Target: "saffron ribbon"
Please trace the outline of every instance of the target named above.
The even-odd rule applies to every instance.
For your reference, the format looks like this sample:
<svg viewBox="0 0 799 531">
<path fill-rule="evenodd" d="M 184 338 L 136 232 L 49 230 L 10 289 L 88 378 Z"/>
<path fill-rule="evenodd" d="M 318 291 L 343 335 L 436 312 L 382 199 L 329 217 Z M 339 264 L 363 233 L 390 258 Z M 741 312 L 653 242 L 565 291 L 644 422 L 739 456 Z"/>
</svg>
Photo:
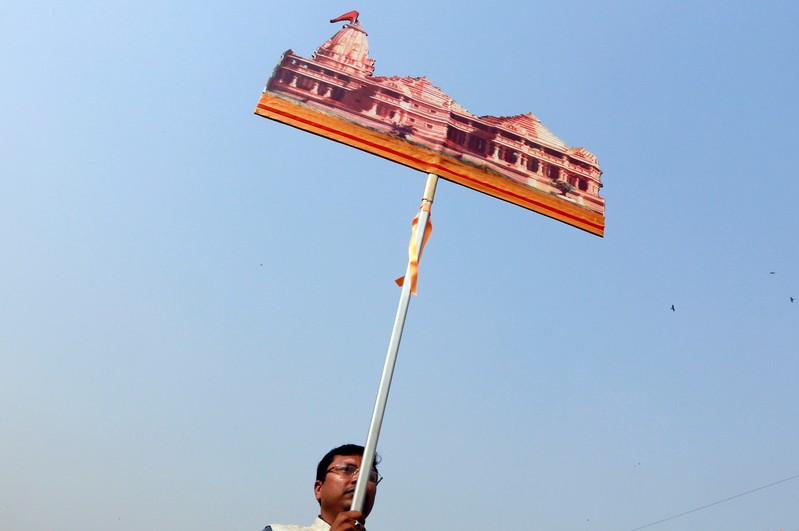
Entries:
<svg viewBox="0 0 799 531">
<path fill-rule="evenodd" d="M 409 257 L 408 274 L 410 282 L 410 290 L 413 295 L 417 295 L 418 269 L 419 263 L 423 250 L 432 231 L 432 224 L 428 215 L 428 221 L 424 229 L 421 247 L 418 247 L 417 240 L 419 218 L 422 211 L 430 212 L 430 203 L 425 202 L 420 209 L 420 213 L 415 216 L 412 223 L 412 232 L 409 244 Z M 395 280 L 398 286 L 403 286 L 405 281 L 405 275 Z"/>
</svg>

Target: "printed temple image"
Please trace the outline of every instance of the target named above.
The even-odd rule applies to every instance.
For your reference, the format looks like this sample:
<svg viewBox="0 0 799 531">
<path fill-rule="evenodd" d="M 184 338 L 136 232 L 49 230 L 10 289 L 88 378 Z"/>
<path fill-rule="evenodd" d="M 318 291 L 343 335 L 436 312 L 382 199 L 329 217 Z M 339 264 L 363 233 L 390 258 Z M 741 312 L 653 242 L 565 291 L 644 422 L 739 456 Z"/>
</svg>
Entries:
<svg viewBox="0 0 799 531">
<path fill-rule="evenodd" d="M 368 39 L 355 11 L 331 21 L 348 21 L 344 26 L 318 48 L 311 58 L 303 58 L 290 49 L 284 52 L 268 81 L 257 113 L 357 147 L 424 171 L 434 171 L 443 177 L 553 217 L 600 235 L 604 228 L 605 201 L 600 195 L 602 171 L 596 157 L 585 148 L 569 146 L 550 131 L 531 113 L 508 117 L 474 116 L 425 77 L 382 77 L 373 75 L 375 59 L 369 57 Z M 444 160 L 454 176 L 427 166 Z M 287 103 L 279 110 L 268 104 L 279 100 Z M 572 223 L 574 217 L 582 219 L 581 223 Z M 291 108 L 308 110 L 299 114 Z M 516 197 L 529 197 L 529 202 Z"/>
</svg>

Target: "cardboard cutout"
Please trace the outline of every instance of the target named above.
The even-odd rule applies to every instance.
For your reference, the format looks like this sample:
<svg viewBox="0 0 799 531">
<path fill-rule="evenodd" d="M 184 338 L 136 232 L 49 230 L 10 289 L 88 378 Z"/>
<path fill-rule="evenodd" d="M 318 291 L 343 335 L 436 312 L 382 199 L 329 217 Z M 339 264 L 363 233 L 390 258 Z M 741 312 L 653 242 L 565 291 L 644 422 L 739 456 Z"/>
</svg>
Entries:
<svg viewBox="0 0 799 531">
<path fill-rule="evenodd" d="M 268 82 L 255 111 L 257 114 L 354 147 L 424 172 L 433 173 L 445 179 L 534 211 L 600 236 L 604 235 L 604 199 L 599 196 L 602 171 L 595 156 L 584 148 L 570 147 L 551 132 L 531 113 L 509 117 L 477 116 L 470 113 L 425 77 L 373 77 L 375 59 L 369 58 L 367 34 L 358 20 L 358 11 L 352 11 L 330 22 L 349 21 L 334 36 L 319 47 L 309 60 L 289 50 L 284 53 Z"/>
</svg>

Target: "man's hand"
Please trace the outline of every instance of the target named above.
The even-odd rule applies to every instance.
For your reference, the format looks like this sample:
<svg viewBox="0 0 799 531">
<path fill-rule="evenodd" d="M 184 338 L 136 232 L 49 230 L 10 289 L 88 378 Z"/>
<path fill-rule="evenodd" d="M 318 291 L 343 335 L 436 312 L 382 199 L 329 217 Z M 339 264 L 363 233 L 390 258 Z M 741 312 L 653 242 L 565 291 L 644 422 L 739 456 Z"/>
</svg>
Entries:
<svg viewBox="0 0 799 531">
<path fill-rule="evenodd" d="M 336 517 L 331 527 L 330 531 L 365 531 L 365 528 L 363 524 L 364 519 L 363 514 L 359 511 L 346 511 L 344 512 L 340 512 Z"/>
</svg>

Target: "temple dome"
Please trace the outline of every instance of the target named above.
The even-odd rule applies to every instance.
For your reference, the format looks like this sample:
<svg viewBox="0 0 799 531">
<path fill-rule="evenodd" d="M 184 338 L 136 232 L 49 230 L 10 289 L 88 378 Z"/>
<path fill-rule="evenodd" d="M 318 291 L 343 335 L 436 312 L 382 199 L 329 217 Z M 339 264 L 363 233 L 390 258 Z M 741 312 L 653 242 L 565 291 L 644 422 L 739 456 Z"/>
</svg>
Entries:
<svg viewBox="0 0 799 531">
<path fill-rule="evenodd" d="M 316 51 L 313 58 L 319 63 L 356 76 L 365 77 L 370 77 L 374 70 L 374 59 L 368 57 L 368 43 L 367 34 L 361 27 L 358 21 L 346 25 L 331 38 L 319 47 Z"/>
</svg>

